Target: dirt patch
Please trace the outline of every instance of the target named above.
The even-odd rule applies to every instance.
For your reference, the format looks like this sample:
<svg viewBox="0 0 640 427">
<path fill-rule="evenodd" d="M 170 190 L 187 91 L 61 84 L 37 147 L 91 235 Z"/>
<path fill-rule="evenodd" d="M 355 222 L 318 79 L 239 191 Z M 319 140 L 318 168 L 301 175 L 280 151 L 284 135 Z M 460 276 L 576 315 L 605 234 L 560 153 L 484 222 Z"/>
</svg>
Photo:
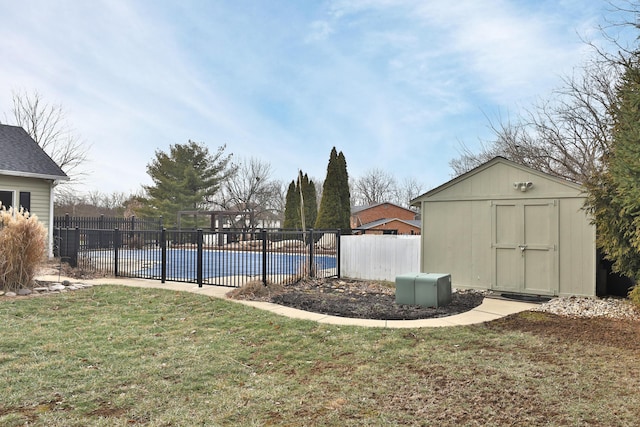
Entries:
<svg viewBox="0 0 640 427">
<path fill-rule="evenodd" d="M 267 301 L 290 307 L 312 312 L 343 317 L 389 320 L 409 320 L 444 317 L 462 313 L 481 305 L 485 293 L 469 290 L 459 291 L 452 293 L 452 302 L 444 307 L 425 307 L 417 305 L 401 305 L 395 303 L 395 289 L 387 284 L 368 281 L 340 279 L 320 279 L 306 278 L 294 284 L 278 288 L 269 286 L 261 293 L 257 292 L 254 285 L 246 292 L 240 290 L 229 293 L 230 298 Z"/>
<path fill-rule="evenodd" d="M 602 317 L 585 318 L 562 316 L 549 313 L 535 312 L 524 312 L 501 318 L 485 324 L 487 328 L 495 330 L 516 330 L 542 336 L 559 342 L 571 342 L 597 346 L 603 346 L 636 351 L 640 351 L 640 321 L 632 319 L 614 319 Z"/>
</svg>

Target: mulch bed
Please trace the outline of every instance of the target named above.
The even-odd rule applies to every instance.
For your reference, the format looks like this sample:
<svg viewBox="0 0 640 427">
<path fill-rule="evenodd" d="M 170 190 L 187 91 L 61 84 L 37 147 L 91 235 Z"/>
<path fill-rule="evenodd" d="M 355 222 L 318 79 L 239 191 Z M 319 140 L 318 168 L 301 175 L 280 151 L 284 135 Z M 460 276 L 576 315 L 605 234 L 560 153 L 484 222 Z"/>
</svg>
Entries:
<svg viewBox="0 0 640 427">
<path fill-rule="evenodd" d="M 478 306 L 482 303 L 484 296 L 482 292 L 470 290 L 459 291 L 452 293 L 452 302 L 445 307 L 425 307 L 417 305 L 400 305 L 395 303 L 395 289 L 382 283 L 369 281 L 342 279 L 318 279 L 309 278 L 301 280 L 294 284 L 272 289 L 266 289 L 261 293 L 259 287 L 255 287 L 249 292 L 233 292 L 230 296 L 237 299 L 245 299 L 267 301 L 290 307 L 312 312 L 343 317 L 389 320 L 410 320 L 445 317 L 466 312 Z"/>
</svg>

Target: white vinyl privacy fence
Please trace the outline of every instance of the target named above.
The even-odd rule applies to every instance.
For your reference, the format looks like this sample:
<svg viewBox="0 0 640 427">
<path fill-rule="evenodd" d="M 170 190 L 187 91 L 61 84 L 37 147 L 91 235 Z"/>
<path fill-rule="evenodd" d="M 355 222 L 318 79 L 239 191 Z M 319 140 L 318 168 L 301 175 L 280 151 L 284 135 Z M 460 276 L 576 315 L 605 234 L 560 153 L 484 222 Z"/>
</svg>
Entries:
<svg viewBox="0 0 640 427">
<path fill-rule="evenodd" d="M 410 235 L 368 235 L 341 236 L 341 276 L 345 277 L 372 280 L 395 281 L 396 276 L 407 273 L 420 272 L 420 236 Z"/>
</svg>

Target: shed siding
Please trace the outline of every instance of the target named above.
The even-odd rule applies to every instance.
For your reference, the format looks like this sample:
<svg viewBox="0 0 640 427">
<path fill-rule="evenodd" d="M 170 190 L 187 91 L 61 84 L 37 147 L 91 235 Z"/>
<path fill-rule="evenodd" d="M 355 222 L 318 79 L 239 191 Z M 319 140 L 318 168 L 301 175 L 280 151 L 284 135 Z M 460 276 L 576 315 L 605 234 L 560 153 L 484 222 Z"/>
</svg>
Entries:
<svg viewBox="0 0 640 427">
<path fill-rule="evenodd" d="M 422 210 L 424 217 L 422 235 L 424 249 L 421 268 L 423 272 L 450 273 L 455 285 L 459 287 L 487 289 L 491 283 L 491 210 L 489 201 L 452 201 L 448 202 L 429 202 L 423 203 Z"/>
<path fill-rule="evenodd" d="M 455 286 L 462 288 L 491 289 L 492 285 L 491 220 L 491 210 L 490 201 L 472 201 L 422 202 L 422 210 L 424 217 L 422 234 L 423 244 L 423 253 L 421 267 L 422 272 L 451 273 Z M 589 222 L 585 212 L 581 210 L 583 199 L 562 199 L 558 201 L 560 210 L 559 227 L 559 257 L 561 261 L 559 267 L 559 295 L 576 295 L 591 296 L 595 295 L 596 258 L 594 249 L 595 229 Z"/>
<path fill-rule="evenodd" d="M 579 198 L 575 199 L 561 199 L 560 212 L 560 295 L 591 296 L 595 295 L 596 267 L 596 260 L 595 241 L 596 237 L 595 226 L 590 223 L 587 213 L 582 208 L 585 199 Z"/>
<path fill-rule="evenodd" d="M 558 199 L 568 197 L 575 198 L 580 191 L 578 186 L 562 182 L 540 173 L 534 172 L 504 164 L 498 163 L 490 167 L 459 181 L 451 181 L 451 185 L 446 186 L 428 198 L 432 200 L 492 200 L 511 199 L 523 197 L 546 198 Z M 534 183 L 532 189 L 524 193 L 512 187 L 514 182 L 528 182 Z"/>
</svg>

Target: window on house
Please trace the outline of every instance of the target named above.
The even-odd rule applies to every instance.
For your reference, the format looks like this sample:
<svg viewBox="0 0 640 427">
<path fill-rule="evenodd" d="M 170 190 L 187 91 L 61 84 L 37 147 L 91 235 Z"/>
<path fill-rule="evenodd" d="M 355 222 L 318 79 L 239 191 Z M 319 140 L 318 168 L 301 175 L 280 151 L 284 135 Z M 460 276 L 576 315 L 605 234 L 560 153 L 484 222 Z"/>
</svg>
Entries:
<svg viewBox="0 0 640 427">
<path fill-rule="evenodd" d="M 8 191 L 0 190 L 0 203 L 2 207 L 3 208 L 7 209 L 13 206 L 13 196 L 14 192 L 12 191 Z"/>
<path fill-rule="evenodd" d="M 19 200 L 20 208 L 22 208 L 27 211 L 31 212 L 30 197 L 30 192 L 20 192 L 19 195 Z"/>
</svg>

